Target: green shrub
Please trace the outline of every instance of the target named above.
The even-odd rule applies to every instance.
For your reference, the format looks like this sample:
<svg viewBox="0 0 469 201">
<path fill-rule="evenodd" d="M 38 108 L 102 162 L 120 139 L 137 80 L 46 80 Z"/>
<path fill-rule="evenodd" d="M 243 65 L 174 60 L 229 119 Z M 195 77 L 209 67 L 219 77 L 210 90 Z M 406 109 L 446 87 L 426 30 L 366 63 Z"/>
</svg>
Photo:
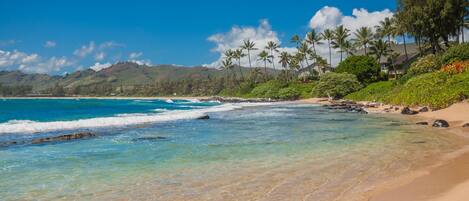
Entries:
<svg viewBox="0 0 469 201">
<path fill-rule="evenodd" d="M 414 75 L 418 75 L 427 73 L 434 72 L 440 69 L 441 68 L 441 64 L 439 60 L 438 56 L 434 55 L 435 54 L 431 54 L 420 58 L 411 65 L 408 72 Z"/>
<path fill-rule="evenodd" d="M 283 88 L 279 90 L 278 94 L 278 98 L 282 100 L 295 100 L 299 98 L 300 96 L 300 92 L 294 88 L 292 87 L 286 87 L 288 88 Z"/>
<path fill-rule="evenodd" d="M 340 73 L 349 73 L 355 75 L 361 83 L 368 84 L 380 80 L 380 66 L 373 57 L 367 56 L 350 56 L 339 64 L 335 72 Z"/>
<path fill-rule="evenodd" d="M 390 102 L 394 104 L 413 105 L 425 105 L 437 109 L 448 107 L 452 104 L 467 98 L 469 98 L 469 72 L 453 75 L 438 71 L 433 73 L 424 74 L 411 79 L 404 85 L 402 87 L 399 92 L 394 94 L 390 99 Z"/>
<path fill-rule="evenodd" d="M 315 87 L 317 82 L 301 83 L 303 82 L 293 82 L 289 84 L 289 87 L 291 87 L 298 91 L 300 94 L 299 98 L 309 98 L 313 97 L 312 94 L 312 92 L 314 88 Z"/>
<path fill-rule="evenodd" d="M 406 74 L 395 81 L 396 84 L 401 85 L 405 85 L 403 84 L 407 83 L 407 81 L 416 76 L 416 75 L 412 73 L 408 73 Z"/>
<path fill-rule="evenodd" d="M 468 60 L 469 58 L 469 43 L 465 43 L 463 44 L 459 44 L 451 47 L 443 54 L 442 59 L 442 63 L 445 65 L 451 63 L 455 61 L 461 61 Z"/>
<path fill-rule="evenodd" d="M 379 82 L 373 83 L 362 89 L 356 92 L 350 94 L 345 97 L 347 99 L 358 101 L 371 101 L 388 102 L 393 93 L 394 88 L 395 89 L 396 85 L 394 82 L 390 81 L 381 81 L 383 82 Z"/>
<path fill-rule="evenodd" d="M 334 73 L 330 72 L 323 75 L 314 89 L 312 93 L 320 97 L 324 97 L 341 98 L 348 94 L 358 90 L 361 88 L 360 82 L 357 79 L 355 75 L 346 73 Z"/>
<path fill-rule="evenodd" d="M 251 92 L 250 96 L 255 97 L 270 98 L 277 99 L 278 97 L 278 93 L 280 89 L 286 86 L 286 84 L 276 80 L 272 80 L 265 83 L 262 83 L 256 86 Z"/>
</svg>

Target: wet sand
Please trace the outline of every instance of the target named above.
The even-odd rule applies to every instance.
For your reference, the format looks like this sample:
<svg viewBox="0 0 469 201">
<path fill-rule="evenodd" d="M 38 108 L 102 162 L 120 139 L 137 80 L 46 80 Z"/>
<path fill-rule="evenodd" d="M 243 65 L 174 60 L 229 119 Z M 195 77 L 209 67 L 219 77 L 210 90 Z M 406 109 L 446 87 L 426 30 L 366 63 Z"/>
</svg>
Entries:
<svg viewBox="0 0 469 201">
<path fill-rule="evenodd" d="M 438 161 L 434 161 L 432 165 L 410 173 L 401 176 L 391 180 L 370 190 L 367 200 L 376 201 L 462 201 L 469 200 L 469 145 L 460 150 L 449 155 Z M 463 128 L 463 125 L 469 123 L 469 102 L 465 101 L 453 105 L 445 109 L 435 111 L 423 112 L 413 116 L 401 116 L 412 122 L 419 122 L 423 121 L 428 122 L 430 127 L 435 120 L 440 119 L 446 120 L 450 124 L 450 128 L 437 128 L 443 134 L 455 134 L 469 139 L 469 127 Z M 403 106 L 398 106 L 379 104 L 377 107 L 369 108 L 366 110 L 371 113 L 398 115 Z M 321 104 L 329 104 L 327 99 L 314 98 L 312 99 L 301 100 L 302 103 Z M 398 107 L 399 110 L 389 109 Z M 361 102 L 367 105 L 368 102 Z M 412 109 L 417 110 L 420 108 L 413 108 Z"/>
</svg>

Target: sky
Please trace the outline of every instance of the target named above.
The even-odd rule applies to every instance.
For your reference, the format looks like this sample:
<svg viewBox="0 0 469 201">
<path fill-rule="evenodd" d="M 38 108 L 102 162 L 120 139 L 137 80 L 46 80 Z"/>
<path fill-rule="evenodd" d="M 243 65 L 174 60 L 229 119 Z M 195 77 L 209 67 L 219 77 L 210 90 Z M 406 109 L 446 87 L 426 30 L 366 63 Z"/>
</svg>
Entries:
<svg viewBox="0 0 469 201">
<path fill-rule="evenodd" d="M 270 40 L 281 43 L 285 47 L 280 50 L 290 52 L 294 49 L 289 41 L 293 33 L 303 37 L 309 29 L 321 30 L 341 24 L 352 30 L 362 26 L 373 26 L 386 17 L 392 15 L 396 6 L 395 0 L 300 0 L 291 1 L 251 0 L 222 1 L 218 0 L 155 0 L 111 1 L 71 0 L 50 0 L 34 1 L 18 0 L 12 1 L 0 0 L 0 70 L 19 70 L 30 73 L 45 73 L 58 75 L 88 68 L 99 70 L 119 61 L 132 61 L 146 65 L 169 64 L 188 66 L 200 66 L 217 67 L 225 50 L 238 47 L 243 40 L 252 39 L 260 49 Z M 325 56 L 328 48 L 324 44 L 318 48 L 318 52 Z M 334 54 L 334 63 L 337 59 L 337 54 Z M 244 65 L 248 62 L 243 60 Z"/>
</svg>

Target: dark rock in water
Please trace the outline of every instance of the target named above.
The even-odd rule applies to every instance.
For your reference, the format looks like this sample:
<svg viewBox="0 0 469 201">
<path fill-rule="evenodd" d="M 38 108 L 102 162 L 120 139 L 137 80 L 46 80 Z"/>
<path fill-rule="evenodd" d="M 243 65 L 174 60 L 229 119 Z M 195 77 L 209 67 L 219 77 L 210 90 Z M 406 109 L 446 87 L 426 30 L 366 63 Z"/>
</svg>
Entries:
<svg viewBox="0 0 469 201">
<path fill-rule="evenodd" d="M 447 121 L 439 119 L 440 120 L 436 120 L 433 124 L 432 126 L 435 127 L 445 128 L 449 127 L 449 123 Z"/>
<path fill-rule="evenodd" d="M 469 123 L 467 123 L 463 125 L 463 128 L 469 128 Z"/>
<path fill-rule="evenodd" d="M 429 123 L 427 122 L 418 122 L 415 124 L 420 125 L 429 125 Z"/>
<path fill-rule="evenodd" d="M 38 144 L 52 142 L 64 141 L 68 141 L 77 139 L 81 139 L 88 138 L 96 136 L 94 133 L 88 132 L 81 132 L 83 133 L 78 133 L 72 134 L 62 135 L 54 137 L 50 137 L 34 139 L 31 142 L 31 144 Z"/>
<path fill-rule="evenodd" d="M 132 141 L 136 142 L 139 141 L 159 141 L 168 140 L 168 138 L 166 137 L 159 136 L 155 137 L 144 137 L 133 139 Z"/>
<path fill-rule="evenodd" d="M 395 111 L 397 111 L 401 108 L 397 107 L 393 109 L 395 109 Z"/>
<path fill-rule="evenodd" d="M 401 114 L 406 115 L 414 115 L 419 113 L 416 111 L 411 110 L 409 107 L 405 107 L 401 112 Z"/>
<path fill-rule="evenodd" d="M 209 115 L 204 115 L 203 116 L 196 118 L 200 120 L 205 120 L 210 119 Z"/>
<path fill-rule="evenodd" d="M 428 107 L 424 107 L 420 109 L 419 112 L 428 112 L 429 111 Z"/>
</svg>

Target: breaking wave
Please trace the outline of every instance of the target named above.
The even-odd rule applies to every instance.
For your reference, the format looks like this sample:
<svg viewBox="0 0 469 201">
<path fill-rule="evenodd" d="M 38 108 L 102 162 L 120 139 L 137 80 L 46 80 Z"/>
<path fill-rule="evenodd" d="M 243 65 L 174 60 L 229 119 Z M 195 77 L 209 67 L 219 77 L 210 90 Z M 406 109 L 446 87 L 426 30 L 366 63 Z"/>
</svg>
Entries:
<svg viewBox="0 0 469 201">
<path fill-rule="evenodd" d="M 144 115 L 140 113 L 136 114 L 123 114 L 112 117 L 102 117 L 69 121 L 63 121 L 41 122 L 25 120 L 12 120 L 5 123 L 0 123 L 0 134 L 11 133 L 31 133 L 64 130 L 68 130 L 88 128 L 94 128 L 111 127 L 124 126 L 148 123 L 154 123 L 178 120 L 195 119 L 205 115 L 208 113 L 221 112 L 233 110 L 248 106 L 262 105 L 260 104 L 248 104 L 225 104 L 202 109 L 182 110 L 177 110 L 167 111 L 160 113 L 151 113 Z"/>
</svg>

